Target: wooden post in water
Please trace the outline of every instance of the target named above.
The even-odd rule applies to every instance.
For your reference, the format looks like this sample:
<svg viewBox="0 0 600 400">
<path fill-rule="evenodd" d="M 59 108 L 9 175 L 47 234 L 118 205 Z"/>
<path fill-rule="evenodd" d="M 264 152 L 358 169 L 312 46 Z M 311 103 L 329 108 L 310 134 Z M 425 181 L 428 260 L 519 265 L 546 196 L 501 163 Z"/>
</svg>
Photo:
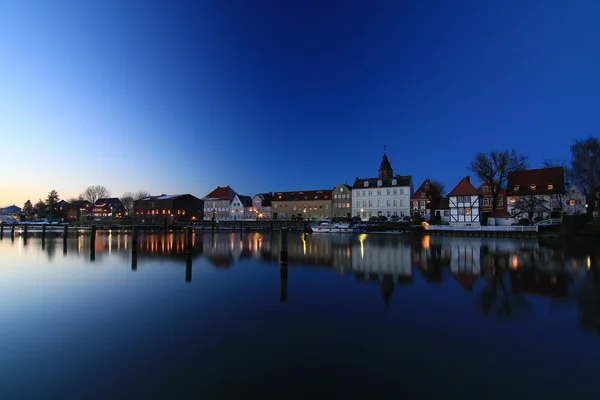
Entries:
<svg viewBox="0 0 600 400">
<path fill-rule="evenodd" d="M 94 262 L 95 260 L 95 250 L 96 230 L 96 226 L 92 224 L 91 228 L 90 237 L 90 261 Z"/>
<path fill-rule="evenodd" d="M 138 228 L 135 226 L 133 226 L 132 229 L 132 250 L 133 252 L 137 252 L 138 240 Z"/>
<path fill-rule="evenodd" d="M 193 228 L 190 226 L 185 228 L 185 250 L 186 254 L 192 254 L 193 249 L 192 246 L 192 242 Z"/>
<path fill-rule="evenodd" d="M 288 253 L 287 232 L 287 228 L 283 227 L 282 226 L 280 233 L 280 249 L 281 247 L 280 256 L 280 261 L 281 267 L 287 267 L 288 261 Z"/>
<path fill-rule="evenodd" d="M 16 224 L 14 223 L 12 223 L 11 228 L 11 240 L 15 241 L 14 240 Z"/>
<path fill-rule="evenodd" d="M 46 235 L 46 225 L 44 225 L 46 224 L 42 225 L 42 239 L 45 239 Z"/>
<path fill-rule="evenodd" d="M 63 239 L 66 240 L 68 235 L 68 224 L 64 224 L 63 231 Z"/>
<path fill-rule="evenodd" d="M 24 241 L 26 241 L 28 237 L 28 225 L 26 224 L 22 227 L 24 228 L 23 235 Z"/>
<path fill-rule="evenodd" d="M 134 247 L 133 246 L 132 253 L 131 270 L 134 271 L 138 270 L 137 269 L 137 249 Z"/>
<path fill-rule="evenodd" d="M 4 239 L 3 238 L 4 228 L 4 222 L 0 222 L 0 240 Z"/>
</svg>

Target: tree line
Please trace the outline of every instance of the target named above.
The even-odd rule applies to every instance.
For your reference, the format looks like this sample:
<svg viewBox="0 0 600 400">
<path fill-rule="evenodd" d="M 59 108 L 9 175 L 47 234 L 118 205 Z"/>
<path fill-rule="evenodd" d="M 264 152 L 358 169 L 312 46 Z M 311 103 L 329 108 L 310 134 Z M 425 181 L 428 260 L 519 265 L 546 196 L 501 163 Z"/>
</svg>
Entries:
<svg viewBox="0 0 600 400">
<path fill-rule="evenodd" d="M 78 207 L 67 207 L 67 210 L 57 210 L 56 207 L 61 201 L 59 194 L 56 190 L 51 190 L 48 194 L 45 199 L 39 198 L 38 202 L 34 204 L 29 200 L 26 201 L 22 209 L 25 218 L 29 219 L 35 216 L 40 217 L 46 217 L 51 219 L 55 217 L 61 217 L 71 219 L 77 219 L 79 211 Z M 64 200 L 71 205 L 86 201 L 94 205 L 98 200 L 111 197 L 111 193 L 104 185 L 93 185 L 88 187 L 76 197 L 74 197 Z M 149 192 L 141 190 L 134 192 L 126 192 L 119 198 L 127 212 L 131 212 L 135 201 L 150 196 Z"/>
<path fill-rule="evenodd" d="M 467 167 L 467 171 L 474 173 L 481 181 L 489 186 L 492 199 L 492 208 L 493 212 L 497 211 L 499 194 L 507 189 L 509 173 L 529 169 L 528 156 L 519 153 L 514 150 L 493 151 L 488 154 L 479 151 Z M 597 137 L 590 136 L 582 140 L 577 140 L 570 146 L 571 158 L 570 162 L 559 160 L 544 160 L 542 164 L 543 168 L 556 167 L 563 167 L 565 182 L 576 185 L 583 190 L 586 195 L 595 188 L 600 187 L 600 143 Z M 530 216 L 530 221 L 534 210 L 542 201 L 536 196 L 520 196 L 515 207 Z M 554 198 L 554 208 L 561 212 L 565 199 L 563 194 L 557 194 Z"/>
</svg>

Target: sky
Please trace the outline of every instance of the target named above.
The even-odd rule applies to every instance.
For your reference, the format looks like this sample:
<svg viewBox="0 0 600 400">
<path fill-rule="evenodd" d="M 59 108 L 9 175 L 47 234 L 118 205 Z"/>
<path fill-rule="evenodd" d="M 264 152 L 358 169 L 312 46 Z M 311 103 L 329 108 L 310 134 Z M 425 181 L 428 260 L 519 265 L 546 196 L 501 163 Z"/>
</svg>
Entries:
<svg viewBox="0 0 600 400">
<path fill-rule="evenodd" d="M 600 2 L 596 0 L 554 1 L 400 1 L 290 1 L 237 0 L 219 1 L 56 1 L 0 0 L 0 206 L 45 198 L 53 188 L 65 199 L 77 196 L 91 185 L 105 185 L 115 197 L 129 191 L 145 190 L 153 194 L 189 193 L 202 198 L 217 186 L 230 186 L 240 194 L 332 188 L 341 183 L 353 184 L 356 177 L 376 177 L 385 146 L 395 174 L 413 175 L 415 190 L 425 178 L 439 180 L 449 192 L 467 172 L 467 165 L 477 152 L 514 149 L 530 157 L 530 167 L 540 167 L 543 159 L 570 159 L 569 146 L 577 139 L 600 135 L 600 23 Z"/>
</svg>

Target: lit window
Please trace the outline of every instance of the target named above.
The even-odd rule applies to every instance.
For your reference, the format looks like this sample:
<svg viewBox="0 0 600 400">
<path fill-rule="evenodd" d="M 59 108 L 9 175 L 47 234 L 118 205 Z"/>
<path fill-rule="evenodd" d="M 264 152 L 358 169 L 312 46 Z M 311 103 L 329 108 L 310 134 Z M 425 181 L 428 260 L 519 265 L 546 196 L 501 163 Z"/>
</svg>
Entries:
<svg viewBox="0 0 600 400">
<path fill-rule="evenodd" d="M 458 215 L 464 215 L 464 208 L 459 208 L 458 211 Z"/>
<path fill-rule="evenodd" d="M 547 187 L 548 190 L 553 190 L 553 184 L 548 184 Z"/>
<path fill-rule="evenodd" d="M 575 200 L 570 200 L 569 204 L 572 206 L 575 206 Z"/>
<path fill-rule="evenodd" d="M 471 210 L 472 209 L 469 208 L 465 209 L 465 215 L 471 215 Z"/>
<path fill-rule="evenodd" d="M 368 187 L 369 185 L 368 181 L 365 181 L 364 183 L 364 187 Z"/>
<path fill-rule="evenodd" d="M 344 190 L 344 189 L 342 186 L 340 189 L 340 192 L 343 192 Z"/>
<path fill-rule="evenodd" d="M 517 192 L 519 191 L 519 186 L 514 186 L 514 191 Z"/>
<path fill-rule="evenodd" d="M 515 203 L 516 201 L 516 197 L 510 197 L 509 202 L 511 203 Z"/>
<path fill-rule="evenodd" d="M 503 205 L 503 197 L 498 197 L 497 200 L 498 205 Z"/>
<path fill-rule="evenodd" d="M 380 180 L 378 180 L 377 185 L 379 187 L 383 186 L 382 185 L 382 181 Z"/>
<path fill-rule="evenodd" d="M 483 200 L 483 204 L 484 206 L 488 206 L 491 204 L 489 204 L 490 202 L 488 198 L 484 198 Z"/>
<path fill-rule="evenodd" d="M 421 193 L 421 198 L 425 198 L 426 197 L 426 193 L 424 192 Z"/>
<path fill-rule="evenodd" d="M 392 180 L 392 185 L 395 185 L 393 186 L 397 185 L 397 180 L 395 179 Z"/>
</svg>

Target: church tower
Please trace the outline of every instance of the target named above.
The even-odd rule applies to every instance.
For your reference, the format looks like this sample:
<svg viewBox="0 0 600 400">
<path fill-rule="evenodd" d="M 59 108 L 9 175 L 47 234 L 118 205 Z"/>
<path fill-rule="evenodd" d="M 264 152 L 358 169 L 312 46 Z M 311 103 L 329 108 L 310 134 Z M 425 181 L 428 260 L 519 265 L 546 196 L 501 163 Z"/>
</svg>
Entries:
<svg viewBox="0 0 600 400">
<path fill-rule="evenodd" d="M 384 153 L 382 161 L 380 166 L 379 173 L 379 178 L 391 178 L 393 175 L 393 170 L 391 165 L 384 150 Z"/>
</svg>

